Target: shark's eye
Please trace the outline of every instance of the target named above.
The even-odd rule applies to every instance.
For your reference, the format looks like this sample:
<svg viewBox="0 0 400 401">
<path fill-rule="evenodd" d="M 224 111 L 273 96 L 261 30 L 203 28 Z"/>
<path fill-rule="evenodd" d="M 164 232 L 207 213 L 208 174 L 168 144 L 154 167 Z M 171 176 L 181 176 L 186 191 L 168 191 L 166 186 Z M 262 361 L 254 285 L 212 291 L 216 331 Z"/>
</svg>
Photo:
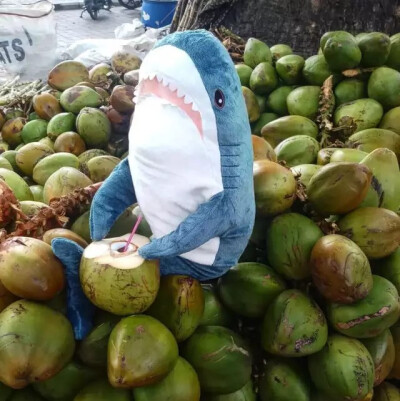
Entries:
<svg viewBox="0 0 400 401">
<path fill-rule="evenodd" d="M 215 104 L 217 108 L 221 109 L 224 107 L 225 103 L 225 97 L 223 92 L 219 89 L 215 91 Z"/>
</svg>

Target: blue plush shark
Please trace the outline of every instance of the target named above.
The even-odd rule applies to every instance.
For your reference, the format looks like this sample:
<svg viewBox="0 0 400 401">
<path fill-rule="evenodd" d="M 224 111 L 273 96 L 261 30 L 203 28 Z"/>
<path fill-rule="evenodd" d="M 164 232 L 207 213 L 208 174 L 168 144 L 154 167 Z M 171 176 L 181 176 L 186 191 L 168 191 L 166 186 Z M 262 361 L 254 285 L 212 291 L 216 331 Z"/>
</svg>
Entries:
<svg viewBox="0 0 400 401">
<path fill-rule="evenodd" d="M 237 263 L 248 242 L 254 224 L 255 210 L 252 171 L 253 157 L 249 122 L 240 82 L 229 54 L 220 42 L 210 33 L 200 30 L 172 34 L 161 40 L 142 62 L 136 96 L 136 107 L 129 135 L 129 156 L 119 164 L 94 197 L 90 215 L 90 230 L 93 241 L 102 240 L 120 215 L 129 206 L 137 202 L 153 233 L 152 241 L 137 251 L 144 259 L 160 259 L 161 275 L 178 274 L 188 275 L 199 280 L 207 280 L 219 277 Z M 52 244 L 55 254 L 65 265 L 68 284 L 68 314 L 74 326 L 77 339 L 84 337 L 89 329 L 93 309 L 81 290 L 79 282 L 79 263 L 83 250 L 76 243 L 63 239 L 55 239 Z"/>
</svg>

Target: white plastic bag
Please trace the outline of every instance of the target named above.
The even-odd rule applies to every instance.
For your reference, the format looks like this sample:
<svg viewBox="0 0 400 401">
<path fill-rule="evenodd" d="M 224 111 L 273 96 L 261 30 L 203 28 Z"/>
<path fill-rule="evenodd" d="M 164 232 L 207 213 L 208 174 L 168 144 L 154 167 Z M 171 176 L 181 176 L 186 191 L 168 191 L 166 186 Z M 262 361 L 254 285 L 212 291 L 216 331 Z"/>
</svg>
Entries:
<svg viewBox="0 0 400 401">
<path fill-rule="evenodd" d="M 0 6 L 0 64 L 10 75 L 20 75 L 22 79 L 33 79 L 46 77 L 50 69 L 54 66 L 57 61 L 56 50 L 57 46 L 56 25 L 54 17 L 54 8 L 52 3 L 46 0 L 38 1 L 30 4 L 6 0 L 6 2 L 2 2 Z"/>
<path fill-rule="evenodd" d="M 130 23 L 125 23 L 117 27 L 114 32 L 115 34 L 116 39 L 130 39 L 135 38 L 145 33 L 145 28 L 141 21 L 139 19 L 135 19 Z"/>
</svg>

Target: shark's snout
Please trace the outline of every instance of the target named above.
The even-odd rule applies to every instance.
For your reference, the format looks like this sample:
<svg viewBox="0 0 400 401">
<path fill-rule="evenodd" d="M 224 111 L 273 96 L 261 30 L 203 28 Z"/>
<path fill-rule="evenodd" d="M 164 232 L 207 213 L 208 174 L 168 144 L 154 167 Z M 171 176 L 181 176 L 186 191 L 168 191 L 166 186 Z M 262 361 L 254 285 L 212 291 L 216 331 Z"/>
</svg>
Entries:
<svg viewBox="0 0 400 401">
<path fill-rule="evenodd" d="M 148 72 L 147 74 L 143 74 L 136 91 L 134 100 L 137 104 L 142 99 L 148 96 L 156 96 L 162 99 L 166 102 L 179 108 L 191 119 L 199 132 L 201 137 L 203 137 L 203 127 L 201 115 L 199 108 L 195 101 L 183 88 L 178 86 L 174 81 L 174 80 L 164 75 L 160 72 L 156 73 L 152 72 Z"/>
<path fill-rule="evenodd" d="M 150 97 L 156 97 L 168 104 L 176 107 L 182 111 L 182 115 L 191 120 L 202 139 L 216 141 L 217 137 L 216 124 L 215 116 L 211 100 L 199 71 L 196 65 L 187 52 L 174 46 L 169 45 L 165 45 L 154 49 L 144 59 L 139 72 L 139 82 L 134 100 L 138 104 Z M 214 91 L 212 96 L 214 99 Z"/>
</svg>

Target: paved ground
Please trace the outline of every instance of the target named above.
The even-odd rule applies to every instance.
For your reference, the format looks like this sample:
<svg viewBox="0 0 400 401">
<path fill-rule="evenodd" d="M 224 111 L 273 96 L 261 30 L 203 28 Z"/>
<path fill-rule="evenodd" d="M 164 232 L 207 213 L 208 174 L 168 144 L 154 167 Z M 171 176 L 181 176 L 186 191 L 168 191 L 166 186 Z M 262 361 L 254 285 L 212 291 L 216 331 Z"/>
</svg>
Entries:
<svg viewBox="0 0 400 401">
<path fill-rule="evenodd" d="M 81 10 L 70 10 L 56 11 L 58 45 L 60 49 L 64 49 L 77 40 L 93 38 L 115 38 L 114 31 L 116 27 L 124 23 L 130 23 L 135 18 L 140 18 L 140 10 L 128 10 L 122 7 L 112 7 L 111 12 L 103 11 L 100 12 L 98 20 L 93 21 L 87 13 L 80 19 Z"/>
</svg>

